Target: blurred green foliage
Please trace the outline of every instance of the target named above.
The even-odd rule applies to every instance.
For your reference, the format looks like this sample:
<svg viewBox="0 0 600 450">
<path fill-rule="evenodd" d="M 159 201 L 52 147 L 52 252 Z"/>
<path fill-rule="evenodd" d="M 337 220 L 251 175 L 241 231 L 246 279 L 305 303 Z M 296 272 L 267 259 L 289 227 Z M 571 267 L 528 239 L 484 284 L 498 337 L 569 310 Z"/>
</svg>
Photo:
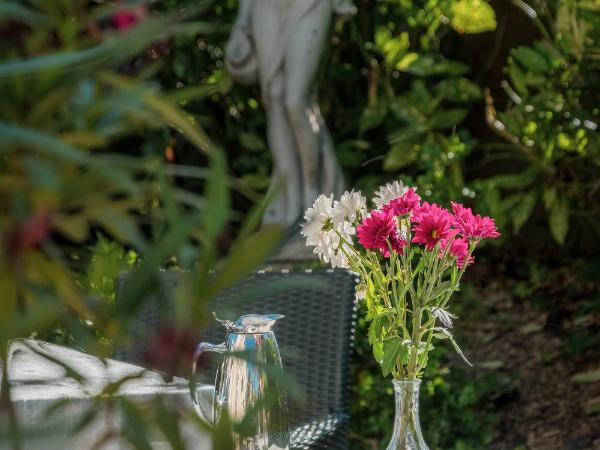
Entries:
<svg viewBox="0 0 600 450">
<path fill-rule="evenodd" d="M 106 345 L 97 343 L 98 332 L 118 343 L 137 308 L 142 291 L 153 284 L 156 269 L 169 263 L 195 269 L 195 276 L 177 293 L 179 326 L 199 326 L 203 319 L 192 314 L 195 287 L 210 286 L 196 293 L 203 300 L 248 271 L 277 241 L 279 230 L 254 231 L 261 214 L 251 206 L 268 188 L 270 163 L 259 89 L 235 86 L 223 68 L 223 48 L 237 8 L 237 0 L 200 4 L 186 0 L 152 1 L 147 18 L 128 30 L 114 30 L 110 20 L 119 7 L 110 3 L 6 1 L 0 4 L 0 90 L 0 171 L 0 287 L 5 298 L 0 302 L 0 344 L 35 329 L 41 334 L 61 331 L 62 338 L 92 352 L 107 353 Z M 488 3 L 484 0 L 360 0 L 357 15 L 347 23 L 335 22 L 317 83 L 323 113 L 331 129 L 348 184 L 368 193 L 394 177 L 416 185 L 427 200 L 460 199 L 495 218 L 505 237 L 503 250 L 510 251 L 517 235 L 545 246 L 561 243 L 565 252 L 597 251 L 600 240 L 598 115 L 599 5 L 596 0 L 514 0 Z M 472 379 L 468 372 L 448 366 L 444 349 L 435 349 L 423 392 L 423 422 L 431 448 L 477 449 L 489 441 L 496 419 L 490 397 L 505 385 L 493 376 Z M 393 412 L 390 386 L 381 380 L 359 326 L 354 412 L 356 448 L 384 447 Z M 114 275 L 136 259 L 141 265 L 124 305 L 114 306 Z M 566 351 L 576 354 L 597 343 L 587 333 L 571 335 Z M 147 413 L 123 404 L 132 424 Z M 525 299 L 530 297 L 534 275 L 519 287 Z M 144 443 L 143 432 L 127 439 Z M 224 248 L 230 250 L 230 258 L 219 259 Z M 217 275 L 210 279 L 208 270 L 217 267 Z M 87 294 L 107 301 L 90 302 Z M 83 320 L 93 318 L 92 329 Z M 106 238 L 93 238 L 100 231 Z"/>
<path fill-rule="evenodd" d="M 121 14 L 131 14 L 126 6 L 66 0 L 58 3 L 41 1 L 6 1 L 0 4 L 0 88 L 4 96 L 0 106 L 0 360 L 7 361 L 8 343 L 15 338 L 50 335 L 60 330 L 61 339 L 97 356 L 111 356 L 112 346 L 128 341 L 127 331 L 149 289 L 158 281 L 160 269 L 183 255 L 194 253 L 193 269 L 175 292 L 176 336 L 191 335 L 203 325 L 205 300 L 247 273 L 276 245 L 282 232 L 276 225 L 256 231 L 263 206 L 261 202 L 243 219 L 230 207 L 231 188 L 235 188 L 222 149 L 214 143 L 194 118 L 176 105 L 176 97 L 151 80 L 154 56 L 171 36 L 195 34 L 212 28 L 196 18 L 205 6 L 197 3 L 191 9 L 156 15 L 143 8 L 133 23 Z M 80 423 L 73 424 L 73 434 L 84 428 L 105 408 L 114 408 L 124 417 L 125 427 L 107 430 L 135 448 L 150 448 L 150 433 L 159 432 L 172 448 L 184 448 L 177 420 L 184 412 L 168 413 L 161 399 L 153 405 L 135 405 L 111 395 L 123 379 L 91 399 L 93 404 Z M 202 167 L 167 164 L 163 155 L 141 152 L 143 137 L 153 133 L 182 136 L 201 158 Z M 0 394 L 0 446 L 20 449 L 23 436 L 36 436 L 36 430 L 21 430 L 10 394 L 7 364 L 1 364 L 3 373 Z M 114 302 L 114 275 L 118 269 L 130 267 L 136 257 L 139 262 L 118 302 Z M 229 242 L 229 258 L 223 258 L 218 239 L 230 221 L 236 222 L 239 240 Z M 81 247 L 94 243 L 94 235 L 100 231 L 108 237 L 98 239 L 87 273 L 81 266 Z M 200 190 L 187 190 L 177 183 L 177 178 L 201 180 Z M 177 347 L 168 350 L 189 364 L 189 355 Z M 82 376 L 63 366 L 76 383 L 86 383 Z M 53 414 L 68 406 L 68 402 L 57 402 Z M 186 412 L 194 420 L 195 412 Z"/>
</svg>

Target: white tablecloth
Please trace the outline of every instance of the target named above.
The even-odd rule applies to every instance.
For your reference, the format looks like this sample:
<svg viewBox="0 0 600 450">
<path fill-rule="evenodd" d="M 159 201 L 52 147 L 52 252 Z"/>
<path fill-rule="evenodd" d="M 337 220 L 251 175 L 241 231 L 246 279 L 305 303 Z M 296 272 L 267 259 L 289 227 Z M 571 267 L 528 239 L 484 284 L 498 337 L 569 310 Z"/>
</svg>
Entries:
<svg viewBox="0 0 600 450">
<path fill-rule="evenodd" d="M 90 355 L 60 346 L 33 340 L 19 340 L 11 342 L 8 355 L 8 377 L 11 384 L 11 398 L 20 423 L 24 428 L 26 441 L 23 450 L 88 450 L 109 430 L 121 427 L 121 418 L 109 409 L 101 410 L 93 421 L 77 434 L 72 434 L 72 428 L 92 406 L 91 398 L 98 395 L 109 384 L 128 376 L 139 374 L 145 370 L 141 367 L 113 360 L 101 360 Z M 169 406 L 193 410 L 187 380 L 175 378 L 172 383 L 165 383 L 160 373 L 146 371 L 140 377 L 124 382 L 115 395 L 125 396 L 133 402 L 149 402 L 159 394 Z M 190 421 L 184 421 L 179 425 L 187 448 L 198 450 L 212 450 L 210 434 Z M 42 353 L 62 362 L 83 376 L 86 381 L 82 384 L 66 376 L 64 368 L 37 353 Z M 170 449 L 164 437 L 158 433 L 150 442 L 154 449 Z M 99 448 L 112 450 L 130 447 L 116 439 L 110 439 Z M 49 407 L 58 401 L 66 399 L 67 403 L 54 413 L 47 413 Z M 33 427 L 48 424 L 48 429 L 37 437 Z M 10 444 L 0 434 L 0 450 L 11 449 Z M 0 417 L 0 425 L 5 431 L 8 417 Z M 210 401 L 210 388 L 206 387 L 206 401 Z"/>
</svg>

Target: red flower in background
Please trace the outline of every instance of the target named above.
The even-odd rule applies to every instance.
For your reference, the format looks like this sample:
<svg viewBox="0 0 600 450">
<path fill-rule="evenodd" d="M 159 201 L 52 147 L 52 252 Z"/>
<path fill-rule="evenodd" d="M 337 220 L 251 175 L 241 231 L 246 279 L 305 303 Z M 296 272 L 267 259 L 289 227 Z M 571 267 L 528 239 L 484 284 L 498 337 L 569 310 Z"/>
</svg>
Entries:
<svg viewBox="0 0 600 450">
<path fill-rule="evenodd" d="M 30 217 L 17 228 L 7 234 L 6 238 L 8 251 L 11 257 L 15 258 L 21 253 L 27 250 L 38 247 L 50 234 L 52 225 L 52 219 L 49 211 L 40 211 Z"/>
<path fill-rule="evenodd" d="M 357 234 L 359 243 L 367 249 L 380 249 L 385 257 L 390 257 L 390 245 L 395 252 L 401 255 L 406 242 L 400 235 L 396 218 L 391 211 L 386 212 L 373 210 L 369 216 L 365 218 L 361 224 L 357 228 Z"/>
<path fill-rule="evenodd" d="M 176 328 L 172 326 L 162 326 L 159 331 L 157 336 L 151 341 L 149 346 L 144 351 L 143 358 L 145 363 L 148 367 L 162 371 L 169 377 L 176 375 L 187 374 L 190 372 L 192 359 L 197 341 L 195 334 L 190 328 Z"/>
<path fill-rule="evenodd" d="M 140 4 L 129 7 L 123 7 L 111 16 L 111 22 L 114 27 L 119 30 L 125 31 L 140 22 L 144 20 L 147 14 L 147 4 Z M 119 1 L 119 5 L 124 2 Z"/>
</svg>

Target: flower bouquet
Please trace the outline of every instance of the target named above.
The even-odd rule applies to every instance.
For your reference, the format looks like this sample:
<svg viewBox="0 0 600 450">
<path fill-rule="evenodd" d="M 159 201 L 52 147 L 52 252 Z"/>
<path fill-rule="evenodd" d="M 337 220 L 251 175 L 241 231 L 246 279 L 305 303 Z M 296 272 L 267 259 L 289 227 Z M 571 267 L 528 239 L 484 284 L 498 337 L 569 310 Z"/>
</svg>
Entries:
<svg viewBox="0 0 600 450">
<path fill-rule="evenodd" d="M 418 415 L 418 394 L 420 379 L 436 339 L 448 341 L 462 358 L 468 363 L 450 331 L 455 317 L 449 310 L 449 302 L 453 293 L 459 289 L 461 278 L 468 266 L 474 262 L 473 252 L 482 239 L 499 237 L 493 218 L 473 214 L 471 209 L 452 201 L 452 212 L 434 203 L 422 202 L 415 189 L 406 187 L 396 181 L 380 188 L 373 200 L 375 208 L 368 212 L 366 200 L 359 192 L 345 192 L 338 201 L 323 194 L 316 199 L 313 206 L 306 211 L 301 233 L 320 259 L 334 267 L 347 268 L 358 274 L 361 279 L 356 288 L 356 298 L 366 301 L 367 319 L 370 323 L 368 336 L 375 358 L 380 365 L 384 376 L 393 375 L 396 395 L 396 418 L 393 437 L 388 450 L 403 449 L 427 449 L 420 430 Z"/>
</svg>

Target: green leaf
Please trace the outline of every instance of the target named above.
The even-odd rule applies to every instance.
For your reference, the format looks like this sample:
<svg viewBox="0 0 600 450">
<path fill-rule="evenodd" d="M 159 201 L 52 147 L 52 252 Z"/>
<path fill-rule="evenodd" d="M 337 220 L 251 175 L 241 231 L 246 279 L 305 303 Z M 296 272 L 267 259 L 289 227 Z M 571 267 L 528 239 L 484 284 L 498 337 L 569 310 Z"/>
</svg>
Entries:
<svg viewBox="0 0 600 450">
<path fill-rule="evenodd" d="M 240 176 L 240 181 L 249 188 L 258 191 L 263 191 L 267 189 L 270 185 L 270 177 L 266 174 L 255 173 L 253 174 L 248 174 Z"/>
<path fill-rule="evenodd" d="M 369 326 L 368 335 L 369 343 L 372 344 L 378 341 L 382 341 L 383 336 L 385 331 L 389 325 L 389 319 L 387 314 L 379 314 L 374 317 Z"/>
<path fill-rule="evenodd" d="M 443 110 L 435 114 L 431 119 L 431 127 L 435 129 L 444 129 L 451 128 L 457 125 L 462 122 L 468 113 L 468 109 L 464 108 L 452 108 L 454 109 Z"/>
<path fill-rule="evenodd" d="M 373 105 L 369 105 L 363 110 L 362 115 L 360 121 L 360 126 L 359 133 L 361 134 L 373 128 L 375 128 L 382 124 L 386 117 L 388 112 L 388 107 L 387 103 L 383 101 L 379 101 Z"/>
<path fill-rule="evenodd" d="M 520 46 L 512 51 L 512 55 L 522 66 L 526 68 L 532 72 L 539 73 L 546 73 L 551 69 L 545 58 L 537 51 L 529 47 Z"/>
<path fill-rule="evenodd" d="M 531 215 L 537 203 L 538 197 L 538 192 L 534 190 L 522 196 L 521 195 L 521 200 L 512 210 L 512 218 L 515 234 L 517 234 L 521 228 L 527 221 Z"/>
<path fill-rule="evenodd" d="M 391 373 L 395 369 L 396 365 L 399 360 L 403 350 L 406 351 L 406 346 L 403 344 L 401 339 L 397 337 L 386 341 L 383 344 L 383 358 L 382 367 L 383 375 L 386 376 Z"/>
<path fill-rule="evenodd" d="M 447 60 L 437 55 L 426 55 L 420 55 L 418 59 L 408 66 L 404 71 L 413 75 L 421 77 L 426 77 L 438 75 L 462 75 L 468 72 L 469 70 L 468 66 L 460 62 Z"/>
<path fill-rule="evenodd" d="M 549 211 L 550 211 L 556 200 L 557 196 L 557 191 L 555 186 L 545 186 L 544 188 L 543 195 L 543 199 L 544 207 Z"/>
<path fill-rule="evenodd" d="M 417 160 L 418 153 L 414 144 L 410 143 L 400 142 L 392 146 L 385 158 L 383 166 L 385 170 L 398 170 L 412 163 Z"/>
<path fill-rule="evenodd" d="M 211 83 L 197 86 L 182 87 L 165 95 L 167 99 L 173 102 L 187 102 L 187 101 L 200 99 L 222 92 L 222 85 L 219 83 Z"/>
<path fill-rule="evenodd" d="M 155 401 L 156 423 L 169 443 L 171 450 L 184 450 L 186 447 L 181 432 L 181 426 L 176 415 L 172 411 L 168 409 L 159 397 Z"/>
<path fill-rule="evenodd" d="M 191 141 L 197 148 L 210 155 L 219 152 L 219 150 L 201 127 L 196 124 L 190 116 L 178 107 L 149 88 L 141 89 L 133 83 L 134 81 L 122 76 L 105 72 L 99 74 L 99 78 L 108 84 L 119 89 L 123 92 L 136 96 L 146 105 L 161 117 L 163 121 L 177 129 Z"/>
<path fill-rule="evenodd" d="M 93 208 L 90 208 L 91 217 L 97 222 L 109 233 L 117 240 L 122 243 L 133 245 L 138 251 L 144 251 L 148 248 L 145 240 L 138 228 L 135 220 L 128 214 L 113 208 L 112 209 L 104 208 L 96 212 Z"/>
<path fill-rule="evenodd" d="M 148 440 L 147 431 L 144 421 L 136 405 L 131 402 L 124 397 L 119 397 L 119 401 L 124 433 L 125 437 L 136 450 L 152 450 L 152 446 Z"/>
<path fill-rule="evenodd" d="M 407 32 L 403 32 L 396 36 L 392 36 L 392 32 L 388 27 L 380 25 L 376 29 L 374 35 L 375 43 L 377 47 L 385 57 L 386 63 L 391 67 L 396 66 L 410 46 L 409 34 Z"/>
<path fill-rule="evenodd" d="M 35 12 L 23 5 L 12 1 L 5 1 L 0 4 L 0 21 L 5 23 L 11 21 L 20 22 L 35 27 L 39 26 L 46 21 L 46 17 L 39 13 Z"/>
<path fill-rule="evenodd" d="M 434 90 L 437 96 L 446 101 L 456 103 L 469 103 L 481 99 L 482 95 L 481 88 L 475 83 L 464 77 L 455 77 L 451 78 L 447 78 L 443 80 L 435 86 Z"/>
<path fill-rule="evenodd" d="M 387 137 L 390 144 L 396 144 L 412 140 L 420 136 L 431 129 L 428 126 L 415 122 L 401 127 L 391 132 Z"/>
<path fill-rule="evenodd" d="M 231 285 L 249 273 L 269 255 L 280 242 L 283 235 L 283 227 L 273 224 L 263 226 L 260 230 L 241 241 L 232 249 L 225 265 L 218 273 L 208 290 L 210 295 L 215 295 L 223 289 Z"/>
<path fill-rule="evenodd" d="M 538 173 L 534 168 L 520 173 L 500 175 L 491 177 L 485 181 L 491 186 L 492 186 L 504 189 L 516 189 L 514 188 L 524 189 L 530 186 L 537 181 Z"/>
<path fill-rule="evenodd" d="M 465 33 L 470 34 L 481 33 L 495 30 L 497 25 L 496 16 L 494 11 L 490 5 L 484 0 L 459 0 L 452 3 L 451 10 L 452 15 L 451 26 L 460 33 Z"/>
<path fill-rule="evenodd" d="M 383 344 L 379 341 L 377 341 L 372 344 L 373 355 L 375 360 L 380 364 L 382 363 L 383 359 Z"/>
<path fill-rule="evenodd" d="M 428 299 L 425 300 L 429 301 L 433 301 L 434 300 L 446 292 L 454 285 L 449 282 L 450 281 L 444 281 L 437 286 Z"/>
<path fill-rule="evenodd" d="M 225 156 L 223 152 L 218 152 L 213 155 L 210 164 L 210 174 L 207 183 L 205 196 L 206 200 L 206 204 L 211 206 L 204 212 L 202 224 L 208 241 L 214 243 L 229 219 L 230 205 L 229 191 L 227 185 L 224 181 L 227 177 Z"/>
<path fill-rule="evenodd" d="M 415 52 L 410 52 L 401 57 L 400 59 L 396 64 L 395 66 L 397 70 L 402 71 L 403 71 L 419 58 L 419 54 Z"/>
<path fill-rule="evenodd" d="M 267 150 L 267 147 L 263 138 L 259 135 L 247 132 L 242 132 L 240 135 L 240 142 L 244 148 L 256 152 L 262 152 Z"/>
<path fill-rule="evenodd" d="M 562 245 L 564 243 L 569 227 L 569 210 L 565 200 L 559 197 L 554 203 L 550 211 L 549 222 L 550 231 L 556 242 Z"/>
<path fill-rule="evenodd" d="M 75 214 L 71 215 L 59 215 L 54 218 L 53 225 L 59 232 L 69 239 L 77 243 L 82 243 L 87 239 L 89 223 L 87 217 L 80 214 Z"/>
<path fill-rule="evenodd" d="M 508 65 L 508 73 L 510 78 L 517 93 L 523 96 L 528 94 L 527 83 L 525 76 L 520 68 L 518 64 L 512 63 Z"/>
<path fill-rule="evenodd" d="M 124 190 L 131 192 L 136 192 L 138 188 L 136 184 L 128 174 L 113 165 L 109 165 L 98 158 L 94 158 L 83 152 L 77 148 L 69 145 L 54 136 L 32 129 L 22 127 L 17 125 L 0 122 L 0 154 L 6 154 L 12 149 L 22 147 L 28 150 L 34 149 L 51 157 L 84 166 L 103 176 Z"/>
</svg>

